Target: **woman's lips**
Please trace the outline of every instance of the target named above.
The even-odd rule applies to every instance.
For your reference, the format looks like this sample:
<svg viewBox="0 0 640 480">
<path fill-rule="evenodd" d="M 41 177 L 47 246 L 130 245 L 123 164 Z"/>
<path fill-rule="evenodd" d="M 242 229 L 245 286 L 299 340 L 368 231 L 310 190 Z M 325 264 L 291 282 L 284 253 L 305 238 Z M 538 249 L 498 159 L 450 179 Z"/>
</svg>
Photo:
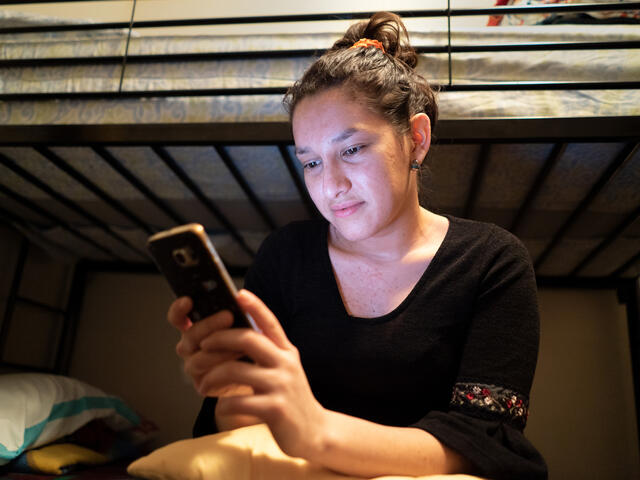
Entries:
<svg viewBox="0 0 640 480">
<path fill-rule="evenodd" d="M 362 206 L 364 202 L 360 202 L 358 203 L 332 206 L 331 209 L 335 217 L 341 218 L 348 217 L 354 213 Z"/>
</svg>

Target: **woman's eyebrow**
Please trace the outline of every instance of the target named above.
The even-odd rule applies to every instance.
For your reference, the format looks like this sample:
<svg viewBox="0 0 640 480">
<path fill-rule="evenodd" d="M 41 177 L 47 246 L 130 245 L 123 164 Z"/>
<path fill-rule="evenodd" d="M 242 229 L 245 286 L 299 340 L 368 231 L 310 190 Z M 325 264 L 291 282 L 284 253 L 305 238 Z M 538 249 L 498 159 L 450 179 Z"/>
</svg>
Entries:
<svg viewBox="0 0 640 480">
<path fill-rule="evenodd" d="M 331 143 L 334 144 L 347 139 L 359 130 L 357 129 L 352 127 L 345 130 L 331 140 Z"/>
<path fill-rule="evenodd" d="M 295 154 L 298 155 L 303 155 L 309 152 L 309 148 L 305 147 L 301 147 L 301 148 L 296 147 L 295 150 Z"/>
<path fill-rule="evenodd" d="M 345 140 L 352 136 L 352 135 L 358 131 L 358 129 L 353 127 L 345 130 L 332 139 L 331 139 L 330 143 L 334 144 Z M 295 150 L 296 155 L 302 155 L 308 153 L 310 149 L 307 147 L 296 147 Z"/>
</svg>

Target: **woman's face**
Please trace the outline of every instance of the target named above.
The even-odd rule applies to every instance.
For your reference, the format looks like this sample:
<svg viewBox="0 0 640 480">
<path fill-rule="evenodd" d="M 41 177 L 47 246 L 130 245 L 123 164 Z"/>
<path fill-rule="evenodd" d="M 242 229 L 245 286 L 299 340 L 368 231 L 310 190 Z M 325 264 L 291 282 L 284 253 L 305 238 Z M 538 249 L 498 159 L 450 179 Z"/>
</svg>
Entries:
<svg viewBox="0 0 640 480">
<path fill-rule="evenodd" d="M 408 136 L 400 136 L 391 124 L 368 108 L 341 88 L 333 88 L 305 98 L 298 103 L 294 112 L 292 122 L 297 157 L 304 167 L 304 178 L 310 195 L 319 211 L 333 226 L 338 234 L 351 242 L 386 234 L 404 214 L 414 214 L 417 202 L 416 175 L 410 172 L 411 143 Z"/>
</svg>

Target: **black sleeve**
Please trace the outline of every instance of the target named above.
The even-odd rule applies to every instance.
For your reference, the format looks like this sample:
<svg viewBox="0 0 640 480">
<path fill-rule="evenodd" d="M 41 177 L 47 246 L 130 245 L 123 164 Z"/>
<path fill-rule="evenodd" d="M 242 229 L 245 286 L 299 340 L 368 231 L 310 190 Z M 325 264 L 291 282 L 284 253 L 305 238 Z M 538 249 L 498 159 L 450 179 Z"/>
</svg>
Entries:
<svg viewBox="0 0 640 480">
<path fill-rule="evenodd" d="M 196 438 L 211 434 L 218 433 L 218 429 L 215 420 L 215 409 L 217 402 L 217 398 L 213 397 L 206 397 L 197 416 L 192 432 L 193 437 Z"/>
<path fill-rule="evenodd" d="M 474 309 L 448 411 L 432 411 L 414 425 L 431 433 L 444 444 L 465 456 L 476 468 L 475 475 L 498 479 L 544 479 L 548 476 L 545 461 L 523 434 L 528 414 L 529 394 L 536 365 L 539 340 L 539 319 L 535 278 L 527 250 L 515 237 L 496 227 L 487 238 L 484 251 L 489 253 L 483 268 L 474 302 Z"/>
<path fill-rule="evenodd" d="M 265 302 L 279 319 L 282 314 L 282 308 L 281 295 L 278 288 L 277 280 L 274 276 L 274 272 L 277 271 L 277 254 L 276 250 L 277 244 L 277 234 L 272 234 L 262 244 L 253 263 L 245 276 L 244 288 L 255 294 Z M 215 420 L 215 409 L 217 402 L 217 397 L 206 397 L 203 402 L 192 431 L 193 437 L 198 437 L 219 432 Z"/>
</svg>

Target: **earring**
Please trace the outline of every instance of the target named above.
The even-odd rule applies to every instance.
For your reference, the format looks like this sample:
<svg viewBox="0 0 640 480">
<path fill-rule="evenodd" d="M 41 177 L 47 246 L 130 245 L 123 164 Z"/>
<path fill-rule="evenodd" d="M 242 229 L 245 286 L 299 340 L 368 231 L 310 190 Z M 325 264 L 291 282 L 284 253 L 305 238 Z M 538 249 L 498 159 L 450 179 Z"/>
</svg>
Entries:
<svg viewBox="0 0 640 480">
<path fill-rule="evenodd" d="M 420 165 L 417 160 L 413 160 L 410 165 L 410 169 L 413 170 L 419 170 L 420 166 Z"/>
</svg>

